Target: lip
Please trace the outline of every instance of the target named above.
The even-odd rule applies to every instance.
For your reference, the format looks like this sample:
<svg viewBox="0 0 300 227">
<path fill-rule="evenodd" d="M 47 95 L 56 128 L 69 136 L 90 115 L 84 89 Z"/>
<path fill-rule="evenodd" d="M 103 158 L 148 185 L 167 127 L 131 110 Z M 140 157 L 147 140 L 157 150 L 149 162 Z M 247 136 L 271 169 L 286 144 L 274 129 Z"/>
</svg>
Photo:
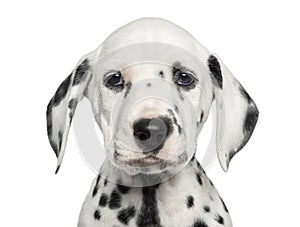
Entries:
<svg viewBox="0 0 300 227">
<path fill-rule="evenodd" d="M 132 166 L 143 167 L 149 166 L 151 165 L 155 165 L 163 162 L 164 160 L 161 159 L 153 155 L 149 155 L 149 156 L 138 159 L 134 159 L 126 161 L 125 163 Z"/>
</svg>

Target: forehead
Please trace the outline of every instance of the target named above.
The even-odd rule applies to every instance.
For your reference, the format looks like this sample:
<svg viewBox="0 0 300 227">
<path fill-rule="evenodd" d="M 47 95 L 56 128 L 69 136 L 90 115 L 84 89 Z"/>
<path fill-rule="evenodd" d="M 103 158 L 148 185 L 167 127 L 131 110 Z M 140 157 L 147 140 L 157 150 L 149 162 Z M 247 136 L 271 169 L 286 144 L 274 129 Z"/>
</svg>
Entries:
<svg viewBox="0 0 300 227">
<path fill-rule="evenodd" d="M 95 65 L 94 74 L 99 80 L 103 80 L 103 76 L 107 75 L 107 72 L 112 71 L 121 71 L 127 81 L 142 78 L 146 78 L 158 76 L 161 71 L 167 75 L 174 66 L 183 66 L 183 68 L 192 72 L 201 80 L 201 77 L 207 77 L 208 73 L 208 67 L 201 60 L 191 53 L 178 47 L 167 44 L 159 43 L 143 43 L 128 46 L 114 51 L 104 56 L 100 55 Z"/>
<path fill-rule="evenodd" d="M 161 78 L 164 79 L 170 79 L 172 69 L 172 65 L 170 65 L 159 63 L 140 63 L 138 64 L 132 65 L 121 69 L 121 74 L 122 72 L 123 77 L 126 82 L 131 81 L 137 81 L 147 79 Z"/>
</svg>

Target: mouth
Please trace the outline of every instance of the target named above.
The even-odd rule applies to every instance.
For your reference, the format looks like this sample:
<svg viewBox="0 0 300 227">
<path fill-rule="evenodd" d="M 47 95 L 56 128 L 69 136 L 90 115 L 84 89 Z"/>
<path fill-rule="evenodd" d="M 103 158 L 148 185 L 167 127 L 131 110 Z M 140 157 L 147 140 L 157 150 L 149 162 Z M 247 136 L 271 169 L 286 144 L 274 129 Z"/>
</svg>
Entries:
<svg viewBox="0 0 300 227">
<path fill-rule="evenodd" d="M 136 159 L 134 159 L 128 160 L 124 162 L 125 164 L 136 167 L 146 167 L 156 165 L 161 163 L 165 161 L 164 160 L 159 158 L 154 155 L 150 155 L 142 158 Z"/>
</svg>

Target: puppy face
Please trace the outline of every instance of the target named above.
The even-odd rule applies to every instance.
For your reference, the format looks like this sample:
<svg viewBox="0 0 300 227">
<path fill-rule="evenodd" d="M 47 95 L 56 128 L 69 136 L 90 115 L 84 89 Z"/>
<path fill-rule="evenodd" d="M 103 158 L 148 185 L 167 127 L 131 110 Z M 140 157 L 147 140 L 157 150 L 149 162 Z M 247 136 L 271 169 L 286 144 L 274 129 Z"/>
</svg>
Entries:
<svg viewBox="0 0 300 227">
<path fill-rule="evenodd" d="M 104 135 L 105 147 L 111 162 L 121 166 L 140 167 L 149 167 L 160 170 L 177 164 L 184 163 L 195 152 L 196 138 L 207 118 L 212 101 L 216 101 L 217 120 L 216 131 L 216 144 L 218 158 L 222 168 L 226 171 L 233 156 L 244 147 L 250 138 L 255 127 L 258 117 L 258 109 L 248 93 L 217 56 L 212 54 L 184 29 L 168 21 L 157 18 L 142 18 L 126 25 L 112 33 L 98 48 L 81 59 L 71 74 L 60 85 L 47 106 L 47 130 L 50 143 L 58 158 L 57 171 L 60 166 L 63 158 L 70 126 L 77 103 L 85 96 L 90 100 L 96 120 Z"/>
<path fill-rule="evenodd" d="M 119 69 L 110 68 L 97 70 L 93 73 L 97 75 L 95 80 L 89 83 L 100 85 L 89 88 L 89 95 L 92 102 L 97 104 L 93 107 L 96 120 L 104 136 L 105 147 L 112 162 L 114 162 L 119 165 L 127 165 L 133 167 L 151 167 L 151 169 L 162 169 L 181 164 L 187 161 L 188 155 L 185 148 L 187 133 L 184 129 L 184 125 L 183 118 L 193 118 L 197 116 L 197 124 L 192 125 L 189 129 L 199 132 L 208 114 L 210 105 L 212 98 L 212 85 L 210 81 L 204 78 L 208 75 L 201 75 L 201 70 L 198 68 L 191 68 L 186 66 L 183 61 L 175 60 L 173 64 L 147 63 L 141 63 L 128 66 Z M 184 109 L 179 106 L 185 103 L 193 110 L 183 116 Z M 144 93 L 149 95 L 143 96 Z"/>
</svg>

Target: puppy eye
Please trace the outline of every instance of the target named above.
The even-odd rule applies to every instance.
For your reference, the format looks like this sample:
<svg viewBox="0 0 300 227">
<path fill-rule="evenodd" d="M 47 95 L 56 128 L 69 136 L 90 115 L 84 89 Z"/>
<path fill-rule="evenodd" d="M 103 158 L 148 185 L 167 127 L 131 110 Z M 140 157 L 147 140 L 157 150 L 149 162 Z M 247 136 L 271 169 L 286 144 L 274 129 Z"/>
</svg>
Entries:
<svg viewBox="0 0 300 227">
<path fill-rule="evenodd" d="M 106 82 L 106 85 L 111 86 L 118 86 L 123 85 L 124 82 L 122 76 L 121 72 L 117 71 L 119 72 L 112 72 L 107 75 L 107 79 L 108 78 Z"/>
<path fill-rule="evenodd" d="M 192 74 L 187 72 L 178 72 L 178 79 L 177 81 L 178 85 L 182 86 L 186 86 L 190 85 L 194 82 L 194 78 Z"/>
</svg>

